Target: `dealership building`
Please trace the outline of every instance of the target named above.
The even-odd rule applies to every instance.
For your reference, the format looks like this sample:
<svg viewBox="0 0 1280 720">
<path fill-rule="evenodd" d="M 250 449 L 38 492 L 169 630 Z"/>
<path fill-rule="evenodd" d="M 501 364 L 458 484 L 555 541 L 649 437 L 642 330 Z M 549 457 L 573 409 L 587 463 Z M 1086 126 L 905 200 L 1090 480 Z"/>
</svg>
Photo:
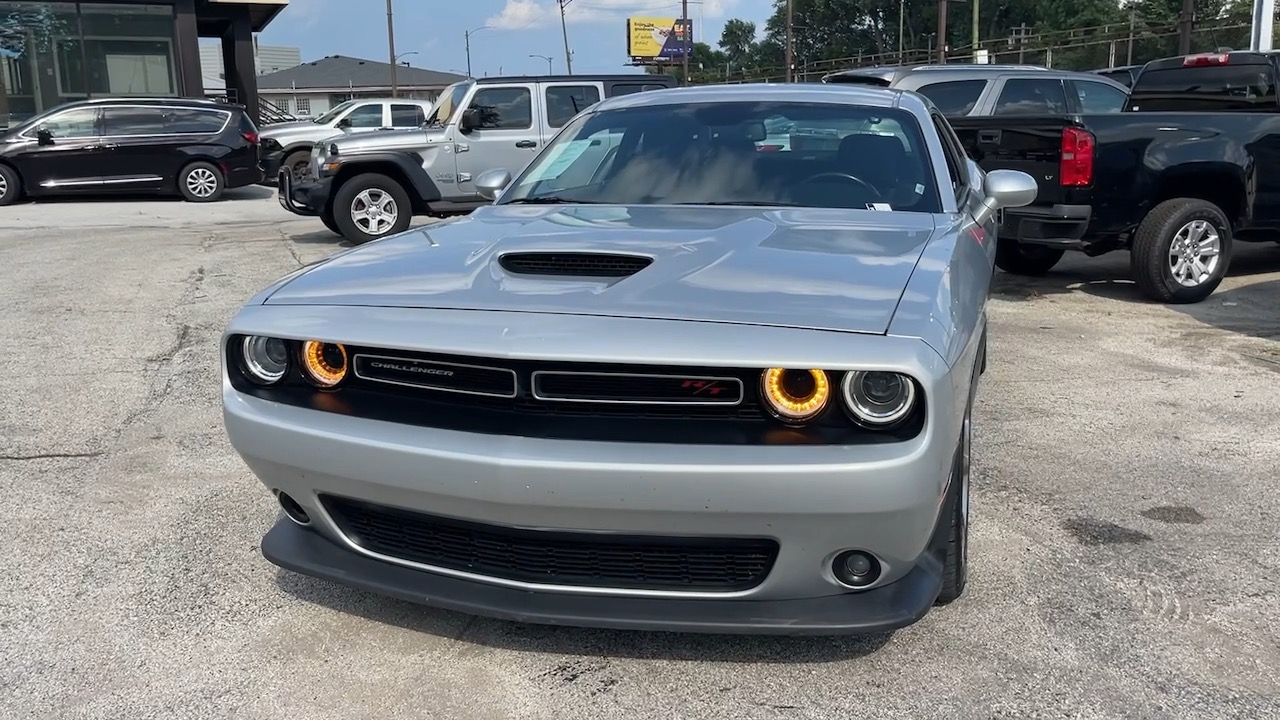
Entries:
<svg viewBox="0 0 1280 720">
<path fill-rule="evenodd" d="M 258 97 L 255 68 L 254 33 L 259 32 L 288 5 L 288 0 L 85 0 L 74 2 L 18 2 L 0 0 L 0 56 L 3 60 L 3 91 L 0 95 L 0 122 L 16 123 L 59 104 L 80 99 L 108 96 L 204 97 L 199 38 L 218 38 L 221 42 L 226 93 L 258 117 Z"/>
</svg>

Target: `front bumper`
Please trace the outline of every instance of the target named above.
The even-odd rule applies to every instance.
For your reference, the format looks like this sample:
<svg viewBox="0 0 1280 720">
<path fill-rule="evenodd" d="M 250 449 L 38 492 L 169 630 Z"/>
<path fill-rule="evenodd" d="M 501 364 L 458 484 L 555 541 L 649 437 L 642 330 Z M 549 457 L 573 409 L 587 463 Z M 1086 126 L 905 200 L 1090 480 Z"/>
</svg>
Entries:
<svg viewBox="0 0 1280 720">
<path fill-rule="evenodd" d="M 277 200 L 283 208 L 294 214 L 311 217 L 322 214 L 328 203 L 332 182 L 332 178 L 309 179 L 300 183 L 295 183 L 291 172 L 286 168 L 277 171 Z"/>
<path fill-rule="evenodd" d="M 921 619 L 935 602 L 941 583 L 941 565 L 935 556 L 927 553 L 902 579 L 877 590 L 789 600 L 731 600 L 630 597 L 602 597 L 550 592 L 534 592 L 423 572 L 359 555 L 289 520 L 283 518 L 263 537 L 262 552 L 269 561 L 285 569 L 397 598 L 444 609 L 527 623 L 634 630 L 791 635 L 846 634 L 881 632 L 904 627 Z"/>
<path fill-rule="evenodd" d="M 267 488 L 289 493 L 313 520 L 307 528 L 282 524 L 264 539 L 263 555 L 282 567 L 412 600 L 484 615 L 562 624 L 716 632 L 831 633 L 885 630 L 913 623 L 927 612 L 941 588 L 941 569 L 931 550 L 955 443 L 926 431 L 902 444 L 871 446 L 724 447 L 566 441 L 483 435 L 387 423 L 279 404 L 239 393 L 224 382 L 224 418 L 231 443 Z M 318 498 L 322 493 L 497 526 L 581 532 L 772 538 L 780 544 L 777 558 L 765 579 L 751 589 L 726 592 L 552 586 L 478 575 L 449 568 L 429 567 L 368 551 L 343 532 Z M 833 557 L 847 548 L 872 552 L 883 564 L 880 579 L 867 590 L 849 591 L 835 581 L 830 568 Z"/>
</svg>

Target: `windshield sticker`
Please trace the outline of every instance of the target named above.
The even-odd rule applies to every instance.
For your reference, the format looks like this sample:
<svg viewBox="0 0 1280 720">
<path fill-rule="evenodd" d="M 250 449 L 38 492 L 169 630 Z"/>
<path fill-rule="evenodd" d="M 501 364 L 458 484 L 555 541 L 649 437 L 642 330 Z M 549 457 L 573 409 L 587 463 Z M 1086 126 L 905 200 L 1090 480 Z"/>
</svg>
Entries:
<svg viewBox="0 0 1280 720">
<path fill-rule="evenodd" d="M 585 139 L 572 141 L 561 146 L 561 150 L 555 158 L 538 173 L 538 181 L 555 179 L 561 174 L 591 146 L 593 140 Z"/>
<path fill-rule="evenodd" d="M 871 202 L 873 203 L 868 203 L 868 209 L 879 211 L 892 211 L 893 209 L 891 205 L 887 203 Z"/>
</svg>

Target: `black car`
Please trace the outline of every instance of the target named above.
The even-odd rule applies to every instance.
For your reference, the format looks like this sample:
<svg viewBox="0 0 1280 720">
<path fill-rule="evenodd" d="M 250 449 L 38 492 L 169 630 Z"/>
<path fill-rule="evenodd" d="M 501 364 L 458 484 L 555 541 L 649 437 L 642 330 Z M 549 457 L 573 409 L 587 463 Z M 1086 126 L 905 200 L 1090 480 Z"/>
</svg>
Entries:
<svg viewBox="0 0 1280 720">
<path fill-rule="evenodd" d="M 80 193 L 131 192 L 176 193 L 195 203 L 218 200 L 225 189 L 250 185 L 262 181 L 258 129 L 243 106 L 196 99 L 158 98 L 113 98 L 66 103 L 0 133 L 0 205 L 12 204 L 25 196 L 33 197 Z"/>
</svg>

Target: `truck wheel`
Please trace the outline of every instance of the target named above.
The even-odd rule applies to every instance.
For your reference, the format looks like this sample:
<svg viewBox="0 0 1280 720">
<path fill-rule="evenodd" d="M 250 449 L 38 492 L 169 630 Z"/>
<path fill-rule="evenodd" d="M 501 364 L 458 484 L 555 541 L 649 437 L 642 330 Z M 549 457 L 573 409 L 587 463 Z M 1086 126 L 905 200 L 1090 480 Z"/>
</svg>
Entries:
<svg viewBox="0 0 1280 720">
<path fill-rule="evenodd" d="M 334 196 L 333 207 L 333 217 L 341 235 L 354 244 L 361 244 L 384 236 L 404 232 L 408 227 L 413 216 L 408 193 L 396 180 L 382 174 L 368 173 L 352 177 L 342 184 Z"/>
<path fill-rule="evenodd" d="M 295 182 L 297 182 L 305 177 L 309 168 L 310 158 L 310 153 L 306 150 L 298 150 L 290 154 L 284 159 L 283 166 L 289 169 Z"/>
<path fill-rule="evenodd" d="M 968 574 L 969 510 L 971 470 L 971 443 L 972 439 L 971 408 L 965 414 L 962 433 L 956 459 L 953 465 L 950 490 L 948 500 L 944 505 L 945 510 L 940 522 L 945 524 L 946 541 L 943 562 L 943 584 L 935 604 L 944 605 L 951 603 L 962 595 L 967 584 Z"/>
<path fill-rule="evenodd" d="M 331 212 L 332 211 L 322 211 L 319 216 L 326 228 L 338 235 L 342 235 L 342 231 L 337 225 Z"/>
<path fill-rule="evenodd" d="M 995 263 L 1000 269 L 1012 274 L 1033 276 L 1044 275 L 1059 262 L 1064 255 L 1064 250 L 1050 247 L 1024 244 L 1011 240 L 998 240 Z"/>
<path fill-rule="evenodd" d="M 1212 294 L 1225 276 L 1230 262 L 1232 245 L 1232 227 L 1225 214 L 1214 204 L 1204 200 L 1191 198 L 1179 198 L 1162 202 L 1148 213 L 1137 229 L 1131 246 L 1131 273 L 1136 283 L 1147 296 L 1164 303 L 1181 304 L 1200 302 Z"/>
</svg>

